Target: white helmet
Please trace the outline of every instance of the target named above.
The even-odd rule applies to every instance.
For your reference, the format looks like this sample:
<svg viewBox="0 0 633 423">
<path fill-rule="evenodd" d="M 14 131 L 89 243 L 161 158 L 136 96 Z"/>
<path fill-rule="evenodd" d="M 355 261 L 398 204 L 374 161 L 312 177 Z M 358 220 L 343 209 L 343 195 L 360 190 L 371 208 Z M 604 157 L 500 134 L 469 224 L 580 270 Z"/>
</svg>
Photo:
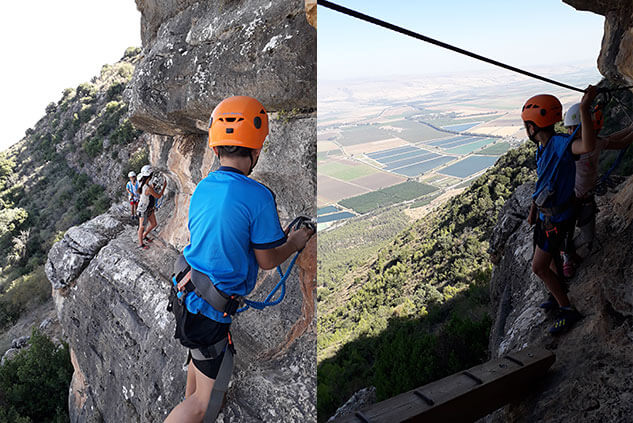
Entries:
<svg viewBox="0 0 633 423">
<path fill-rule="evenodd" d="M 581 124 L 580 113 L 580 103 L 575 103 L 577 104 L 572 105 L 565 114 L 564 119 L 564 126 L 569 127 L 573 126 L 577 126 Z"/>
<path fill-rule="evenodd" d="M 143 166 L 139 175 L 141 178 L 147 176 L 151 175 L 151 174 L 153 170 L 151 166 L 150 165 L 147 165 Z"/>
<path fill-rule="evenodd" d="M 137 174 L 133 171 L 130 171 L 128 174 L 128 176 L 129 178 L 137 176 L 135 175 Z"/>
</svg>

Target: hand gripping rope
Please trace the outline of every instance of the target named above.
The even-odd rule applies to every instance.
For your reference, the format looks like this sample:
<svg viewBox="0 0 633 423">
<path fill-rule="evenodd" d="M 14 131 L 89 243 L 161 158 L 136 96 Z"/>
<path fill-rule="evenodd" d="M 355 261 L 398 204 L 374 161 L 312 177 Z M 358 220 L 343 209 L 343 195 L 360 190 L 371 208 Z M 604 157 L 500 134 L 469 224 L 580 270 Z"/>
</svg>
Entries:
<svg viewBox="0 0 633 423">
<path fill-rule="evenodd" d="M 258 310 L 262 310 L 268 307 L 274 306 L 280 303 L 284 299 L 286 290 L 285 283 L 291 273 L 297 259 L 302 250 L 299 250 L 292 259 L 285 273 L 282 271 L 281 266 L 277 266 L 277 270 L 280 276 L 280 280 L 266 297 L 265 300 L 260 302 L 252 300 L 244 299 L 245 306 L 237 310 L 237 314 L 247 310 L 251 307 Z M 289 228 L 290 230 L 305 227 L 313 231 L 317 229 L 312 219 L 306 216 L 299 216 L 290 223 Z M 272 299 L 279 290 L 280 290 L 279 296 L 273 300 Z"/>
</svg>

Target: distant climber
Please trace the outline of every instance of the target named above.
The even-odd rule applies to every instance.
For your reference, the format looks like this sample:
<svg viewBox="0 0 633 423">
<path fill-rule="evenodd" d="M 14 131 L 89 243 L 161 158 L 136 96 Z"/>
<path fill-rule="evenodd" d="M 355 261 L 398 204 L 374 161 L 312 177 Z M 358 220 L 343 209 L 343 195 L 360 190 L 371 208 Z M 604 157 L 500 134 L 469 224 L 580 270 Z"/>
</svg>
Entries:
<svg viewBox="0 0 633 423">
<path fill-rule="evenodd" d="M 591 152 L 583 154 L 576 160 L 575 194 L 577 198 L 577 220 L 576 224 L 580 232 L 574 243 L 576 249 L 581 247 L 590 253 L 595 233 L 595 221 L 597 209 L 594 190 L 598 181 L 598 165 L 600 154 L 603 150 L 621 150 L 629 146 L 633 141 L 633 125 L 605 137 L 596 137 L 595 149 Z M 569 108 L 564 118 L 564 124 L 570 135 L 577 130 L 575 138 L 580 138 L 583 129 L 578 127 L 581 123 L 580 108 L 582 104 L 576 103 Z M 592 124 L 596 133 L 602 129 L 604 122 L 600 110 L 592 112 Z M 567 268 L 564 262 L 564 275 L 568 277 Z M 571 264 L 570 257 L 566 259 Z"/>
<path fill-rule="evenodd" d="M 271 269 L 282 263 L 293 253 L 303 248 L 313 232 L 305 228 L 284 231 L 280 224 L 274 195 L 270 189 L 248 177 L 256 164 L 268 132 L 268 116 L 260 102 L 251 97 L 238 96 L 225 99 L 214 109 L 209 124 L 209 145 L 218 157 L 221 166 L 198 184 L 190 200 L 188 224 L 190 239 L 175 267 L 174 286 L 171 301 L 176 319 L 176 336 L 184 347 L 189 348 L 187 381 L 184 401 L 174 408 L 165 422 L 187 422 L 214 421 L 221 407 L 231 374 L 234 349 L 229 330 L 231 319 L 239 306 L 240 298 L 247 295 L 254 289 L 259 268 Z"/>
<path fill-rule="evenodd" d="M 554 125 L 562 119 L 562 106 L 559 100 L 551 95 L 538 95 L 528 99 L 522 109 L 522 116 L 529 139 L 538 144 L 536 157 L 538 178 L 528 219 L 530 225 L 535 224 L 534 233 L 534 255 L 531 269 L 545 284 L 550 293 L 550 298 L 540 307 L 550 310 L 560 307 L 559 314 L 554 324 L 550 329 L 550 333 L 555 334 L 566 331 L 582 317 L 578 311 L 572 307 L 563 284 L 560 251 L 567 251 L 571 242 L 575 225 L 575 197 L 574 193 L 575 171 L 574 155 L 584 154 L 593 151 L 595 144 L 595 135 L 591 120 L 590 106 L 597 93 L 596 88 L 590 85 L 586 90 L 581 102 L 580 114 L 584 129 L 580 138 L 569 135 L 555 134 Z"/>
<path fill-rule="evenodd" d="M 126 185 L 126 190 L 128 193 L 128 199 L 130 203 L 131 209 L 131 215 L 133 218 L 137 217 L 136 212 L 139 200 L 138 183 L 136 179 L 136 173 L 133 171 L 129 171 L 128 176 L 129 180 Z"/>
<path fill-rule="evenodd" d="M 138 238 L 139 242 L 139 248 L 144 249 L 149 248 L 145 242 L 152 242 L 148 235 L 157 225 L 155 214 L 155 209 L 156 199 L 161 198 L 164 192 L 167 181 L 165 180 L 160 192 L 157 192 L 154 186 L 150 183 L 153 175 L 153 168 L 149 165 L 144 165 L 140 173 L 140 185 L 138 190 L 140 197 L 137 211 L 139 218 Z M 143 226 L 149 221 L 147 228 Z"/>
</svg>

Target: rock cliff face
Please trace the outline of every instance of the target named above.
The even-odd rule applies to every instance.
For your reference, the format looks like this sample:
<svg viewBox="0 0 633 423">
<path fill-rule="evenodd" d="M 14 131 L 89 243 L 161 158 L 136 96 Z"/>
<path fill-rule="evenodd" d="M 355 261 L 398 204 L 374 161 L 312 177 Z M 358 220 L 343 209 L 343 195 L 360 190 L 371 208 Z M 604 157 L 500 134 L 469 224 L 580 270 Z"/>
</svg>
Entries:
<svg viewBox="0 0 633 423">
<path fill-rule="evenodd" d="M 556 362 L 547 377 L 533 395 L 496 413 L 488 421 L 627 421 L 633 411 L 633 383 L 631 358 L 633 354 L 633 289 L 631 283 L 633 248 L 630 241 L 633 237 L 632 214 L 633 196 L 633 179 L 629 179 L 619 187 L 619 192 L 598 197 L 597 244 L 579 268 L 576 276 L 570 282 L 570 300 L 585 317 L 568 333 L 559 337 L 553 337 L 546 333 L 555 316 L 544 312 L 537 307 L 546 297 L 545 285 L 531 272 L 532 244 L 532 232 L 525 220 L 533 185 L 523 185 L 507 203 L 496 229 L 492 248 L 503 256 L 494 268 L 491 284 L 491 297 L 496 316 L 490 339 L 490 350 L 494 359 L 514 350 L 519 350 L 529 345 L 540 345 L 556 352 Z"/>
<path fill-rule="evenodd" d="M 605 16 L 604 33 L 600 55 L 598 59 L 598 68 L 603 75 L 611 80 L 628 84 L 633 83 L 633 3 L 627 0 L 562 0 L 566 3 L 579 10 L 590 11 Z"/>
<path fill-rule="evenodd" d="M 213 107 L 226 96 L 241 94 L 257 97 L 271 113 L 271 131 L 253 176 L 276 192 L 282 224 L 298 214 L 314 215 L 316 191 L 316 32 L 307 22 L 303 2 L 220 1 L 211 3 L 187 1 L 136 1 L 142 16 L 143 53 L 130 85 L 130 120 L 148 136 L 150 162 L 168 178 L 167 194 L 158 213 L 158 237 L 147 252 L 135 248 L 135 228 L 129 223 L 125 206 L 113 206 L 109 212 L 70 230 L 51 250 L 46 270 L 53 287 L 58 315 L 73 352 L 74 375 L 69 400 L 72 421 L 160 421 L 184 397 L 186 352 L 173 337 L 174 327 L 172 316 L 165 310 L 173 261 L 188 242 L 187 217 L 189 200 L 197 183 L 219 165 L 206 143 L 206 123 Z M 288 283 L 284 303 L 265 312 L 247 311 L 235 319 L 232 329 L 238 352 L 228 402 L 220 421 L 316 421 L 316 339 L 315 328 L 316 238 L 307 245 Z M 263 272 L 251 298 L 262 299 L 278 279 L 274 272 Z"/>
<path fill-rule="evenodd" d="M 547 296 L 545 286 L 531 271 L 532 247 L 532 232 L 526 221 L 533 184 L 522 185 L 507 202 L 500 216 L 491 241 L 490 252 L 495 263 L 490 289 L 495 322 L 491 331 L 490 350 L 493 358 L 530 345 L 540 345 L 556 352 L 556 362 L 548 375 L 530 397 L 501 409 L 487 417 L 486 421 L 553 421 L 629 421 L 633 410 L 633 385 L 631 357 L 633 353 L 633 288 L 631 284 L 633 248 L 630 241 L 633 237 L 633 179 L 629 178 L 614 190 L 597 199 L 599 209 L 596 232 L 597 241 L 570 282 L 570 300 L 584 316 L 571 331 L 559 337 L 552 337 L 546 333 L 554 318 L 537 307 Z M 563 0 L 574 7 L 606 15 L 605 30 L 598 66 L 602 74 L 613 82 L 630 84 L 633 80 L 633 4 L 629 1 L 603 1 Z M 611 123 L 620 128 L 629 124 L 628 119 Z"/>
</svg>

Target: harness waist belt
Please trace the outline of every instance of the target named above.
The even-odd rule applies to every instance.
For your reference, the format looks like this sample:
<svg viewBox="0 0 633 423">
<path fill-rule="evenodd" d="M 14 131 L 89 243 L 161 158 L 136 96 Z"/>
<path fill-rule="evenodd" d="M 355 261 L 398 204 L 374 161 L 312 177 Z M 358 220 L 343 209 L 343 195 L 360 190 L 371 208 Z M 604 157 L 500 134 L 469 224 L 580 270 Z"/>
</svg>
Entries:
<svg viewBox="0 0 633 423">
<path fill-rule="evenodd" d="M 239 307 L 242 298 L 235 295 L 228 295 L 217 289 L 211 280 L 207 275 L 192 268 L 186 261 L 183 255 L 180 255 L 176 263 L 176 280 L 178 283 L 178 290 L 182 291 L 186 293 L 193 292 L 205 301 L 216 310 L 222 313 L 225 317 L 228 315 L 234 315 Z"/>
<path fill-rule="evenodd" d="M 557 206 L 549 207 L 538 207 L 538 210 L 544 215 L 549 217 L 560 214 L 564 212 L 570 208 L 575 204 L 576 197 L 572 194 L 565 202 Z"/>
</svg>

